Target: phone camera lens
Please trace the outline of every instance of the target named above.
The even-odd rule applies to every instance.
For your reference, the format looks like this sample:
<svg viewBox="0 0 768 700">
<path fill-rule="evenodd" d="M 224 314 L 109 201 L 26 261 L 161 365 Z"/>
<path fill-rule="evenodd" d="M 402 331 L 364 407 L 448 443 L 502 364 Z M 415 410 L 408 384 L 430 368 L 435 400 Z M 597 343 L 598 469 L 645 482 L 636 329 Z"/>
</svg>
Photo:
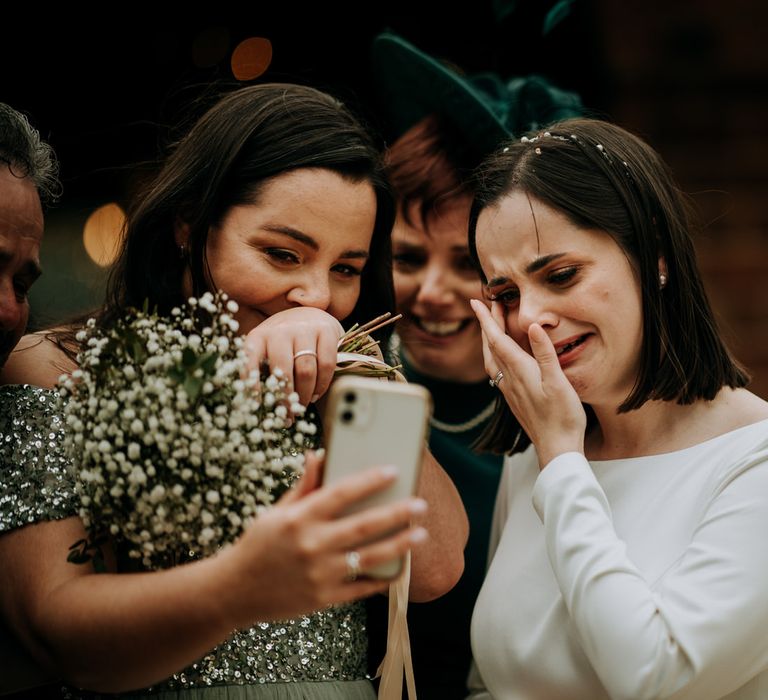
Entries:
<svg viewBox="0 0 768 700">
<path fill-rule="evenodd" d="M 348 403 L 354 403 L 356 400 L 356 395 L 355 393 L 350 391 L 351 392 L 347 392 L 344 396 L 344 400 Z"/>
<path fill-rule="evenodd" d="M 341 413 L 341 419 L 343 423 L 349 423 L 353 420 L 354 416 L 353 412 L 349 410 L 345 410 L 345 411 Z"/>
</svg>

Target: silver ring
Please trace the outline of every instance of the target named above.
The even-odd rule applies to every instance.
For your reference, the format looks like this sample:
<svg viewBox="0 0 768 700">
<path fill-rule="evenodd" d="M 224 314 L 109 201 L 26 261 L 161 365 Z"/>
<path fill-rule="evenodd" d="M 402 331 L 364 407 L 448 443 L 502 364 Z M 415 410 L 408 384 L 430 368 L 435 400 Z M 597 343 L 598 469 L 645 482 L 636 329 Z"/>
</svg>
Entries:
<svg viewBox="0 0 768 700">
<path fill-rule="evenodd" d="M 496 388 L 500 382 L 504 377 L 503 371 L 499 370 L 495 377 L 493 379 L 489 379 L 489 384 L 492 388 Z"/>
<path fill-rule="evenodd" d="M 345 553 L 347 572 L 346 580 L 351 581 L 356 581 L 361 572 L 360 567 L 360 556 L 358 552 L 353 550 L 351 550 Z"/>
<path fill-rule="evenodd" d="M 311 355 L 317 358 L 317 354 L 316 351 L 310 349 L 301 350 L 296 352 L 293 356 L 294 360 L 302 356 L 307 356 Z"/>
</svg>

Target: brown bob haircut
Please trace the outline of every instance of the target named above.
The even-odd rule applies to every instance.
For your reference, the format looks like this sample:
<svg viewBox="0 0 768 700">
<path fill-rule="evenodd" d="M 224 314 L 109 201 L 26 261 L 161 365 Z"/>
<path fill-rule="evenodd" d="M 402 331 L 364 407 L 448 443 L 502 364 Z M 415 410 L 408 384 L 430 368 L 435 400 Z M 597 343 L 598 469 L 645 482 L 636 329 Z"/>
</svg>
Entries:
<svg viewBox="0 0 768 700">
<path fill-rule="evenodd" d="M 469 226 L 470 253 L 477 262 L 476 227 L 480 212 L 514 191 L 521 191 L 561 213 L 576 227 L 606 231 L 624 251 L 640 282 L 643 313 L 643 331 L 639 372 L 632 391 L 618 408 L 619 413 L 640 408 L 648 399 L 690 404 L 699 399 L 712 400 L 722 387 L 744 387 L 750 377 L 732 357 L 721 337 L 698 270 L 691 234 L 692 221 L 688 201 L 676 185 L 666 164 L 648 144 L 620 127 L 603 121 L 582 118 L 563 121 L 506 144 L 478 169 Z M 495 416 L 478 440 L 478 447 L 497 452 L 520 452 L 531 443 L 505 402 L 499 399 Z M 665 260 L 668 281 L 662 290 L 659 283 L 659 258 Z M 586 405 L 589 425 L 594 424 L 594 415 Z"/>
</svg>

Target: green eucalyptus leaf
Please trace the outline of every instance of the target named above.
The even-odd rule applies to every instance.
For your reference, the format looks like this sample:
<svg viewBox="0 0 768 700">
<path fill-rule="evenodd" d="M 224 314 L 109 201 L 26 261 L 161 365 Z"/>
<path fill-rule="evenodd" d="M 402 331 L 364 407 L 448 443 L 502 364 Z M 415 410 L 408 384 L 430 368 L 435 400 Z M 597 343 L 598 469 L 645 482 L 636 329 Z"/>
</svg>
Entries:
<svg viewBox="0 0 768 700">
<path fill-rule="evenodd" d="M 203 383 L 201 379 L 191 376 L 187 376 L 184 381 L 183 387 L 191 402 L 196 402 L 201 392 Z"/>
<path fill-rule="evenodd" d="M 219 357 L 218 353 L 212 352 L 202 358 L 200 365 L 206 375 L 211 375 L 215 368 L 216 363 Z"/>
<path fill-rule="evenodd" d="M 185 371 L 177 366 L 169 368 L 167 373 L 170 378 L 177 383 L 182 383 L 185 379 L 187 375 Z"/>
<path fill-rule="evenodd" d="M 193 350 L 189 347 L 185 347 L 182 353 L 182 365 L 186 368 L 194 368 L 195 364 L 196 364 L 197 356 Z"/>
</svg>

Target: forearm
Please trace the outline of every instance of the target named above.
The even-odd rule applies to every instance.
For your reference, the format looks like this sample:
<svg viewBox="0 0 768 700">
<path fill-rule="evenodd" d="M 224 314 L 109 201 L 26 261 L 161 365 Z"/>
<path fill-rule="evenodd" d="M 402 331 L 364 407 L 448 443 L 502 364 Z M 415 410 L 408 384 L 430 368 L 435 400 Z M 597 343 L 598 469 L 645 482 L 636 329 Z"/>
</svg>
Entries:
<svg viewBox="0 0 768 700">
<path fill-rule="evenodd" d="M 52 556 L 65 558 L 66 548 L 42 549 L 37 571 L 32 570 L 19 556 L 31 544 L 30 529 L 60 527 L 61 523 L 44 523 L 2 536 L 0 553 L 4 561 L 1 574 L 3 610 L 16 633 L 40 662 L 74 685 L 103 692 L 116 692 L 144 687 L 164 679 L 200 658 L 234 630 L 233 619 L 226 609 L 222 574 L 217 557 L 159 572 L 128 574 L 86 574 L 85 565 L 64 564 L 68 567 L 84 567 L 74 576 L 66 574 L 53 580 L 44 573 L 46 560 Z"/>
<path fill-rule="evenodd" d="M 764 592 L 768 582 L 768 570 L 760 537 L 750 534 L 765 532 L 768 520 L 760 495 L 768 485 L 768 468 L 749 469 L 728 484 L 703 512 L 678 495 L 675 517 L 661 516 L 663 525 L 650 520 L 638 532 L 636 520 L 627 522 L 624 510 L 621 530 L 634 532 L 631 550 L 617 532 L 606 496 L 583 457 L 572 453 L 561 456 L 542 471 L 534 490 L 534 504 L 544 524 L 547 549 L 552 569 L 582 646 L 610 696 L 620 698 L 712 698 L 726 695 L 761 671 L 768 659 L 764 628 L 768 615 Z M 643 512 L 656 507 L 653 499 L 648 499 Z M 644 562 L 641 568 L 629 554 Z M 654 494 L 663 499 L 671 496 Z"/>
<path fill-rule="evenodd" d="M 426 515 L 419 517 L 417 522 L 427 529 L 430 536 L 424 543 L 414 546 L 412 556 L 410 599 L 417 602 L 429 601 L 446 593 L 457 583 L 463 571 L 464 565 L 463 551 L 468 537 L 468 520 L 460 497 L 452 481 L 425 447 L 418 489 L 418 495 L 429 503 Z"/>
</svg>

